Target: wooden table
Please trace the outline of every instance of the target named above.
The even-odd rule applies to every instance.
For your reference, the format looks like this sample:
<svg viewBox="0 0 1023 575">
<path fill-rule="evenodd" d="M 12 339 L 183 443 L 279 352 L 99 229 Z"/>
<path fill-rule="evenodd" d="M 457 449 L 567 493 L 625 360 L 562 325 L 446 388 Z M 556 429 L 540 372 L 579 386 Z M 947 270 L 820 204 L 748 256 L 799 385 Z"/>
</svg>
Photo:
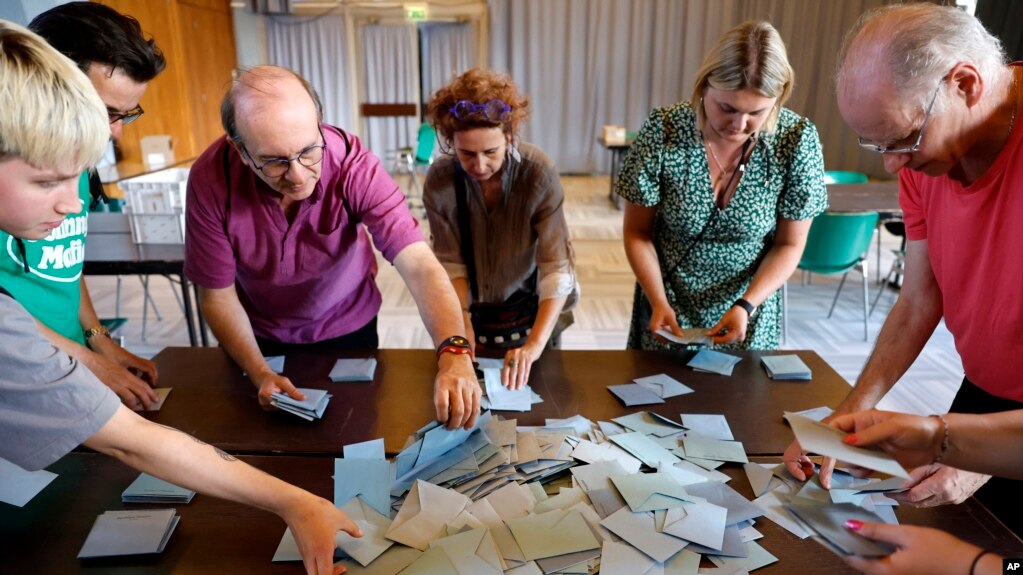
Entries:
<svg viewBox="0 0 1023 575">
<path fill-rule="evenodd" d="M 436 417 L 432 401 L 436 362 L 433 350 L 387 349 L 377 351 L 378 366 L 374 383 L 331 383 L 327 376 L 335 361 L 334 355 L 298 354 L 287 357 L 284 372 L 298 387 L 329 389 L 334 394 L 322 420 L 309 422 L 283 412 L 264 412 L 258 405 L 255 388 L 221 348 L 167 348 L 155 357 L 162 385 L 174 388 L 161 411 L 144 413 L 148 419 L 184 430 L 227 451 L 244 454 L 278 453 L 340 456 L 342 445 L 383 437 L 388 454 L 398 453 L 411 433 Z M 779 382 L 768 379 L 759 361 L 760 353 L 746 352 L 731 377 L 696 372 L 685 365 L 693 352 L 661 352 L 622 350 L 594 351 L 548 350 L 532 368 L 530 386 L 545 400 L 526 413 L 498 412 L 522 425 L 543 425 L 546 418 L 566 418 L 580 413 L 593 420 L 604 420 L 642 410 L 654 411 L 678 421 L 680 412 L 725 414 L 734 433 L 750 455 L 780 455 L 793 438 L 782 418 L 783 410 L 798 411 L 824 405 L 834 406 L 848 394 L 849 384 L 813 351 L 796 351 L 813 372 L 813 382 Z M 635 377 L 666 373 L 693 388 L 696 392 L 668 399 L 666 403 L 628 408 L 606 389 L 608 385 L 628 383 Z"/>
<path fill-rule="evenodd" d="M 197 291 L 193 302 L 193 288 L 183 272 L 184 260 L 184 244 L 137 244 L 132 240 L 127 213 L 104 213 L 100 212 L 89 214 L 89 234 L 83 269 L 84 275 L 153 275 L 176 276 L 179 284 L 190 344 L 195 347 L 201 339 L 203 347 L 209 344 L 204 319 L 199 308 Z"/>
<path fill-rule="evenodd" d="M 5 575 L 97 573 L 127 575 L 185 573 L 192 574 L 253 573 L 303 573 L 301 563 L 270 563 L 286 525 L 273 514 L 200 494 L 188 505 L 174 505 L 181 520 L 162 554 L 81 560 L 76 557 L 97 515 L 109 510 L 160 508 L 168 505 L 122 504 L 119 495 L 139 473 L 109 457 L 95 454 L 73 453 L 47 468 L 60 475 L 23 509 L 0 504 L 0 564 Z M 923 509 L 901 506 L 896 511 L 902 523 L 941 528 L 982 547 L 1010 556 L 1021 556 L 1023 543 L 994 518 L 982 505 L 972 498 L 962 505 Z M 780 561 L 756 571 L 756 575 L 805 574 L 851 574 L 856 572 L 812 540 L 800 540 L 764 517 L 757 520 L 756 528 L 765 535 L 758 542 Z M 241 458 L 246 462 L 328 499 L 332 498 L 333 458 L 315 457 L 274 456 Z M 740 466 L 730 463 L 720 469 L 734 478 L 729 484 L 746 497 L 753 495 Z"/>
<path fill-rule="evenodd" d="M 862 184 L 832 184 L 826 186 L 829 200 L 829 212 L 877 212 L 901 214 L 901 207 L 899 203 L 899 189 L 897 180 Z"/>
</svg>

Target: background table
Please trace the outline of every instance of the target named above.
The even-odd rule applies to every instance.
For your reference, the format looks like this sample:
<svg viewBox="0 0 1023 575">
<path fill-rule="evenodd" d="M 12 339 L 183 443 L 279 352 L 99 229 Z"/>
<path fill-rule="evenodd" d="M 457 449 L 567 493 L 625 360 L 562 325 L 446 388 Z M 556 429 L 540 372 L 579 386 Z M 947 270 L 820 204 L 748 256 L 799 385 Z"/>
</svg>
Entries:
<svg viewBox="0 0 1023 575">
<path fill-rule="evenodd" d="M 310 422 L 283 412 L 264 412 L 258 405 L 255 388 L 221 348 L 167 348 L 155 357 L 162 386 L 174 387 L 161 411 L 144 413 L 148 419 L 184 430 L 227 451 L 245 454 L 275 453 L 331 455 L 340 456 L 342 445 L 383 437 L 388 454 L 399 452 L 409 434 L 436 417 L 432 400 L 436 361 L 433 350 L 387 349 L 376 351 L 378 362 L 375 382 L 332 383 L 327 376 L 336 359 L 334 355 L 298 354 L 287 357 L 284 372 L 298 387 L 329 389 L 333 396 L 322 420 Z M 662 352 L 626 350 L 594 351 L 547 350 L 531 370 L 530 385 L 545 400 L 527 412 L 497 412 L 524 425 L 543 425 L 546 418 L 566 418 L 580 413 L 596 422 L 647 409 L 678 421 L 679 413 L 723 413 L 749 455 L 780 455 L 793 438 L 782 418 L 783 411 L 798 411 L 824 405 L 836 406 L 849 392 L 849 384 L 813 351 L 767 353 L 797 353 L 813 372 L 813 382 L 781 382 L 768 379 L 756 352 L 745 352 L 731 377 L 696 372 L 685 365 L 693 352 Z M 666 373 L 693 388 L 696 392 L 668 399 L 667 403 L 627 408 L 605 386 L 630 382 L 633 378 Z"/>
<path fill-rule="evenodd" d="M 301 563 L 270 563 L 285 528 L 284 522 L 270 513 L 200 494 L 188 505 L 173 505 L 182 519 L 162 554 L 81 560 L 76 557 L 97 515 L 108 510 L 161 508 L 169 505 L 121 504 L 120 494 L 139 473 L 105 455 L 73 453 L 48 468 L 59 476 L 23 509 L 0 504 L 0 562 L 4 574 L 34 574 L 112 573 L 117 574 L 302 573 Z M 1023 544 L 973 498 L 961 505 L 923 509 L 901 506 L 896 511 L 901 522 L 941 528 L 976 544 L 1011 556 L 1020 556 Z M 805 574 L 851 574 L 855 572 L 813 540 L 800 540 L 764 517 L 757 520 L 756 528 L 765 535 L 759 542 L 780 561 L 757 571 L 756 575 Z M 242 457 L 244 461 L 325 498 L 333 498 L 333 458 L 278 456 L 270 457 Z M 753 495 L 740 465 L 728 464 L 720 469 L 734 478 L 729 484 L 748 498 Z"/>
<path fill-rule="evenodd" d="M 895 180 L 862 184 L 832 184 L 826 186 L 829 200 L 829 212 L 880 212 L 901 214 L 901 208 L 898 200 L 899 190 L 897 180 Z"/>
<path fill-rule="evenodd" d="M 598 137 L 597 141 L 611 153 L 610 180 L 609 198 L 614 206 L 618 209 L 622 209 L 622 198 L 615 193 L 614 189 L 616 180 L 625 154 L 629 149 L 635 137 L 628 137 L 623 141 L 617 141 L 609 144 L 603 137 Z"/>
<path fill-rule="evenodd" d="M 204 319 L 199 308 L 197 290 L 194 305 L 191 284 L 183 273 L 184 257 L 184 246 L 180 244 L 136 244 L 131 238 L 127 213 L 98 213 L 89 214 L 89 238 L 85 255 L 83 273 L 87 275 L 154 275 L 177 276 L 180 287 L 190 345 L 197 346 L 199 338 L 205 347 L 208 343 Z"/>
</svg>

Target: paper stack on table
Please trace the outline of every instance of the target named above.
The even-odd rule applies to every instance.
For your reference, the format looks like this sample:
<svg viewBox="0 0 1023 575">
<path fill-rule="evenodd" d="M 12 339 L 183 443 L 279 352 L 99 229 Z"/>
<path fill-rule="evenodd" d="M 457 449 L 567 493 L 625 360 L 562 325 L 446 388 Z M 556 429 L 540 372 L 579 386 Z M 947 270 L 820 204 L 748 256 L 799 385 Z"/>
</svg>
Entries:
<svg viewBox="0 0 1023 575">
<path fill-rule="evenodd" d="M 741 361 L 740 357 L 735 356 L 711 350 L 701 349 L 694 356 L 687 365 L 698 371 L 710 373 L 715 373 L 731 377 L 734 366 Z"/>
<path fill-rule="evenodd" d="M 176 515 L 176 509 L 117 511 L 108 511 L 98 516 L 77 557 L 81 558 L 159 553 L 163 551 L 180 518 Z"/>
<path fill-rule="evenodd" d="M 694 390 L 666 374 L 658 374 L 634 379 L 633 383 L 609 386 L 606 388 L 623 401 L 626 406 L 630 406 L 663 403 L 665 399 L 694 392 Z"/>
<path fill-rule="evenodd" d="M 305 400 L 296 400 L 285 394 L 280 392 L 272 394 L 271 404 L 281 410 L 293 414 L 310 421 L 322 418 L 331 396 L 326 390 L 305 388 L 296 388 L 305 395 Z"/>
<path fill-rule="evenodd" d="M 334 382 L 348 382 L 373 381 L 377 363 L 376 358 L 368 358 L 338 359 L 330 373 L 329 378 Z"/>
<path fill-rule="evenodd" d="M 143 472 L 122 492 L 122 502 L 129 503 L 177 503 L 188 504 L 194 497 L 196 492 L 192 490 L 178 486 Z"/>
<path fill-rule="evenodd" d="M 813 378 L 810 370 L 797 354 L 787 354 L 785 355 L 776 355 L 764 356 L 760 359 L 770 378 L 777 380 L 792 380 L 809 381 Z"/>
</svg>

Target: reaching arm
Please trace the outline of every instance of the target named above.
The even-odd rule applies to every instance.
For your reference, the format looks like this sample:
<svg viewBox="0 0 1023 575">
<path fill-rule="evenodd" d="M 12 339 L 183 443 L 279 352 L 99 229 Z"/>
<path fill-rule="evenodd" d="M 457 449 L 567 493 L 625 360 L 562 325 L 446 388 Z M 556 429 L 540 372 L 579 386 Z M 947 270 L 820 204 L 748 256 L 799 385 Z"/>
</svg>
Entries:
<svg viewBox="0 0 1023 575">
<path fill-rule="evenodd" d="M 304 395 L 298 392 L 290 380 L 274 372 L 267 363 L 260 352 L 247 315 L 238 298 L 235 285 L 218 289 L 199 287 L 201 309 L 212 332 L 219 342 L 234 360 L 242 368 L 259 391 L 258 398 L 260 405 L 265 409 L 271 409 L 270 399 L 273 393 L 284 392 L 298 400 L 304 399 Z"/>
<path fill-rule="evenodd" d="M 791 220 L 779 217 L 774 243 L 759 266 L 742 297 L 756 307 L 760 305 L 783 285 L 796 269 L 805 247 L 808 233 L 812 220 Z M 732 306 L 722 317 L 716 325 L 711 328 L 710 332 L 716 334 L 713 339 L 716 344 L 726 344 L 744 340 L 749 319 L 747 311 L 737 306 Z"/>
<path fill-rule="evenodd" d="M 400 251 L 394 260 L 394 264 L 409 289 L 435 345 L 440 345 L 447 337 L 465 334 L 465 325 L 458 296 L 439 262 L 424 242 L 419 241 L 408 245 Z M 481 391 L 469 356 L 444 353 L 438 358 L 439 369 L 435 382 L 435 393 L 434 400 L 438 420 L 447 424 L 448 428 L 462 427 L 469 429 L 474 425 L 479 412 Z"/>
<path fill-rule="evenodd" d="M 853 389 L 836 410 L 836 414 L 849 413 L 872 408 L 888 391 L 905 372 L 916 358 L 942 317 L 941 293 L 933 274 L 928 255 L 926 240 L 908 241 L 904 280 L 898 299 L 883 325 L 873 351 Z M 789 471 L 794 477 L 802 479 L 806 477 L 801 468 L 809 462 L 796 441 L 786 451 L 783 459 Z M 834 459 L 826 458 L 821 466 L 821 483 L 826 487 L 830 486 L 830 476 L 834 466 Z"/>
<path fill-rule="evenodd" d="M 945 426 L 939 418 L 872 410 L 835 417 L 829 424 L 851 434 L 844 440 L 850 444 L 860 446 L 876 446 L 889 453 L 905 466 L 914 467 L 931 464 L 941 453 L 941 464 L 960 469 L 1023 480 L 1023 457 L 1015 455 L 1023 441 L 1023 409 L 982 415 L 951 413 L 944 416 L 948 426 L 947 450 L 940 452 L 945 436 Z"/>
<path fill-rule="evenodd" d="M 56 347 L 65 353 L 81 362 L 92 372 L 108 387 L 115 392 L 124 404 L 132 408 L 140 406 L 148 408 L 160 399 L 147 383 L 114 361 L 89 349 L 59 334 L 37 320 L 36 325 L 42 334 Z M 92 339 L 108 339 L 101 336 Z M 111 345 L 117 345 L 112 342 L 108 340 Z"/>
<path fill-rule="evenodd" d="M 151 361 L 135 355 L 115 343 L 112 339 L 104 337 L 94 337 L 88 342 L 92 350 L 127 369 L 138 371 L 142 377 L 152 386 L 156 385 L 158 375 L 156 365 Z M 94 307 L 85 281 L 83 279 L 79 282 L 80 290 L 79 323 L 84 331 L 100 325 L 100 321 Z"/>
<path fill-rule="evenodd" d="M 652 311 L 648 329 L 652 332 L 662 328 L 666 328 L 681 336 L 681 330 L 678 325 L 676 314 L 667 299 L 657 253 L 653 241 L 653 230 L 657 207 L 645 207 L 626 201 L 623 225 L 623 235 L 626 254 L 631 267 L 644 293 L 650 302 Z"/>
<path fill-rule="evenodd" d="M 235 457 L 175 429 L 154 424 L 121 407 L 101 429 L 85 442 L 86 446 L 112 456 L 133 467 L 174 483 L 206 494 L 257 507 L 277 514 L 292 528 L 308 574 L 338 573 L 332 566 L 336 531 L 342 530 L 356 537 L 362 536 L 360 529 L 330 502 L 284 482 L 239 461 Z"/>
<path fill-rule="evenodd" d="M 556 325 L 568 296 L 560 296 L 540 301 L 536 317 L 526 343 L 520 347 L 509 350 L 505 356 L 505 365 L 502 371 L 502 381 L 503 385 L 512 389 L 519 389 L 527 384 L 531 370 L 531 366 L 542 354 Z"/>
</svg>

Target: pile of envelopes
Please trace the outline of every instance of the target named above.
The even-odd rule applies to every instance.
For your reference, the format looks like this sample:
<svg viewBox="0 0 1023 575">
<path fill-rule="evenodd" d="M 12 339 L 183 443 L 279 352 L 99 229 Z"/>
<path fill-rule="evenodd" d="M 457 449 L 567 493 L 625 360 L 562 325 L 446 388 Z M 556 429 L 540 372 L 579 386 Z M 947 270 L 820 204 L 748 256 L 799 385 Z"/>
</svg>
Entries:
<svg viewBox="0 0 1023 575">
<path fill-rule="evenodd" d="M 783 470 L 748 462 L 742 444 L 734 439 L 724 416 L 713 414 L 681 414 L 679 421 L 643 411 L 595 423 L 581 416 L 547 421 L 544 427 L 523 427 L 485 412 L 472 430 L 448 430 L 434 422 L 415 432 L 392 462 L 385 459 L 382 439 L 344 447 L 344 457 L 335 462 L 335 503 L 362 528 L 364 535 L 357 540 L 339 532 L 337 555 L 349 573 L 386 574 L 589 574 L 598 568 L 603 575 L 647 573 L 697 574 L 703 556 L 727 573 L 752 571 L 778 560 L 755 540 L 762 537 L 754 525 L 764 515 L 804 538 L 809 534 L 802 524 L 820 525 L 819 516 L 835 512 L 810 510 L 810 519 L 795 519 L 785 505 L 821 506 L 849 503 L 864 509 L 888 499 L 871 493 L 869 484 L 842 474 L 832 493 L 793 481 Z M 759 498 L 751 502 L 727 484 L 729 477 L 716 469 L 727 463 L 742 463 Z M 273 560 L 299 560 L 298 550 L 287 531 Z M 825 538 L 834 548 L 845 549 L 849 543 Z M 821 495 L 839 497 L 842 501 L 821 501 Z"/>
<path fill-rule="evenodd" d="M 309 421 L 322 418 L 331 396 L 325 389 L 296 388 L 305 395 L 305 400 L 296 400 L 284 393 L 274 393 L 271 397 L 271 405 L 281 410 L 298 416 Z"/>
</svg>

